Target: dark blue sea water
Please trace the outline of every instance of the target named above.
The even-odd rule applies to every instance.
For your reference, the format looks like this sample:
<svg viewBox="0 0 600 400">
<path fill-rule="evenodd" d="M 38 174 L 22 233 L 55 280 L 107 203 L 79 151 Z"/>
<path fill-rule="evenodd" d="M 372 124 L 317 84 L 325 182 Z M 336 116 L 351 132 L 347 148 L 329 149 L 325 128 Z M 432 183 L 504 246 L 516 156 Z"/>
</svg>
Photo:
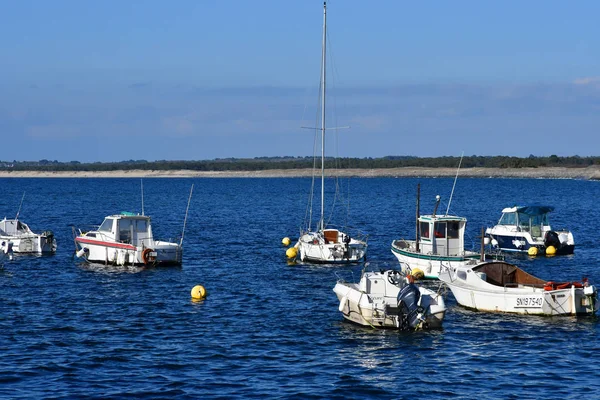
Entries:
<svg viewBox="0 0 600 400">
<path fill-rule="evenodd" d="M 296 237 L 305 212 L 310 179 L 144 179 L 145 213 L 152 216 L 155 236 L 165 239 L 180 237 L 191 183 L 195 184 L 185 236 L 182 268 L 109 268 L 86 265 L 73 258 L 74 245 L 70 225 L 100 224 L 105 216 L 122 211 L 141 211 L 140 179 L 1 179 L 0 218 L 14 216 L 25 191 L 21 218 L 36 231 L 52 229 L 58 238 L 58 254 L 46 257 L 18 256 L 0 270 L 0 398 L 265 398 L 386 399 L 413 398 L 597 398 L 600 390 L 600 326 L 596 318 L 543 318 L 479 313 L 459 308 L 448 290 L 446 298 L 449 309 L 442 331 L 403 333 L 359 327 L 343 321 L 333 289 L 338 275 L 358 279 L 361 266 L 331 267 L 287 264 L 281 238 Z M 568 180 L 490 179 L 458 179 L 450 211 L 468 218 L 469 246 L 477 247 L 479 230 L 496 222 L 503 207 L 532 202 L 554 204 L 553 226 L 572 229 L 577 245 L 574 256 L 515 260 L 529 272 L 548 280 L 578 280 L 585 276 L 600 285 L 600 255 L 597 210 L 600 182 Z M 389 247 L 393 239 L 413 237 L 416 183 L 421 182 L 421 211 L 431 212 L 436 194 L 443 196 L 441 210 L 445 211 L 453 179 L 352 179 L 341 188 L 351 194 L 350 220 L 369 234 L 369 262 L 392 268 L 397 265 Z M 210 292 L 205 301 L 192 302 L 189 291 L 200 283 Z"/>
</svg>

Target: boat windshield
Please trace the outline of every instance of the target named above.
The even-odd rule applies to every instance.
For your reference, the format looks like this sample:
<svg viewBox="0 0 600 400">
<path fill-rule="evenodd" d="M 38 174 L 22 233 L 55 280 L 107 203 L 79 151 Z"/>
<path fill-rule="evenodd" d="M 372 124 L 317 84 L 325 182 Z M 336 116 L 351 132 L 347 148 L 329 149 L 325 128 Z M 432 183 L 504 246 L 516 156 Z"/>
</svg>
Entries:
<svg viewBox="0 0 600 400">
<path fill-rule="evenodd" d="M 511 213 L 504 213 L 501 218 L 498 224 L 501 225 L 517 225 L 517 213 L 513 212 L 509 212 Z"/>
<path fill-rule="evenodd" d="M 105 219 L 101 226 L 100 226 L 98 230 L 101 231 L 112 232 L 113 219 L 107 219 L 109 218 Z"/>
</svg>

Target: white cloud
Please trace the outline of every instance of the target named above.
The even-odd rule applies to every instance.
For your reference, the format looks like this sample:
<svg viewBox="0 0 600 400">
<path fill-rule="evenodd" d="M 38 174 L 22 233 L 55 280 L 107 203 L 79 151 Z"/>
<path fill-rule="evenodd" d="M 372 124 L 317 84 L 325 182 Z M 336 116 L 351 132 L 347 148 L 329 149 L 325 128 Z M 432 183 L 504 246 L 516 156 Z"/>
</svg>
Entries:
<svg viewBox="0 0 600 400">
<path fill-rule="evenodd" d="M 573 83 L 577 85 L 599 85 L 600 87 L 600 77 L 584 77 L 586 78 L 581 78 L 575 79 Z"/>
</svg>

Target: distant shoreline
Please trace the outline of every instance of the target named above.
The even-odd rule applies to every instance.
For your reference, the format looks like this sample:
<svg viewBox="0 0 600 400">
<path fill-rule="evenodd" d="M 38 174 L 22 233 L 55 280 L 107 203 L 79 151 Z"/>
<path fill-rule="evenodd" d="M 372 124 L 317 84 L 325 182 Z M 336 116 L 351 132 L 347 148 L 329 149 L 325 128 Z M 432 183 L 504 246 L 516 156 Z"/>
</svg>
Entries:
<svg viewBox="0 0 600 400">
<path fill-rule="evenodd" d="M 98 171 L 0 171 L 0 178 L 280 178 L 311 177 L 313 169 L 275 169 L 273 170 L 249 171 L 204 171 L 182 170 L 132 170 Z M 459 172 L 459 177 L 498 178 L 528 178 L 551 179 L 577 179 L 600 180 L 600 166 L 591 166 L 583 168 L 543 167 L 539 168 L 462 168 Z M 458 171 L 453 168 L 438 168 L 404 167 L 402 168 L 376 169 L 341 169 L 336 171 L 336 175 L 346 177 L 363 177 L 367 178 L 384 177 L 454 177 Z M 334 171 L 327 171 L 328 176 Z"/>
</svg>

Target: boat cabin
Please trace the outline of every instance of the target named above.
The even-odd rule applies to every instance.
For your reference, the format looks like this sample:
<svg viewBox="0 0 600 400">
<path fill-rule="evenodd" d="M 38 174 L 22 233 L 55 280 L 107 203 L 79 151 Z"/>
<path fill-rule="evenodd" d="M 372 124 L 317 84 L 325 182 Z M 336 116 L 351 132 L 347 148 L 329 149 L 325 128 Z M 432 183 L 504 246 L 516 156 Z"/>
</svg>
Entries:
<svg viewBox="0 0 600 400">
<path fill-rule="evenodd" d="M 119 215 L 107 216 L 96 232 L 108 238 L 117 242 L 141 246 L 146 241 L 152 241 L 152 233 L 150 221 L 150 217 L 142 215 L 136 215 L 132 213 L 123 213 Z M 85 236 L 95 236 L 95 232 L 90 232 Z"/>
<path fill-rule="evenodd" d="M 549 224 L 548 213 L 554 210 L 554 208 L 549 206 L 539 206 L 519 206 L 502 209 L 502 215 L 497 225 L 501 225 L 510 228 L 516 229 L 517 231 L 530 233 L 532 238 L 543 238 L 545 232 L 551 230 Z"/>
<path fill-rule="evenodd" d="M 31 232 L 30 231 L 27 225 L 23 223 L 18 220 L 7 220 L 5 217 L 0 223 L 0 234 L 10 236 L 15 236 L 27 233 Z"/>
<path fill-rule="evenodd" d="M 466 224 L 466 218 L 454 216 L 434 216 L 426 215 L 419 217 L 419 242 L 420 252 L 424 254 L 430 254 L 444 256 L 459 256 L 464 254 L 464 236 Z"/>
</svg>

